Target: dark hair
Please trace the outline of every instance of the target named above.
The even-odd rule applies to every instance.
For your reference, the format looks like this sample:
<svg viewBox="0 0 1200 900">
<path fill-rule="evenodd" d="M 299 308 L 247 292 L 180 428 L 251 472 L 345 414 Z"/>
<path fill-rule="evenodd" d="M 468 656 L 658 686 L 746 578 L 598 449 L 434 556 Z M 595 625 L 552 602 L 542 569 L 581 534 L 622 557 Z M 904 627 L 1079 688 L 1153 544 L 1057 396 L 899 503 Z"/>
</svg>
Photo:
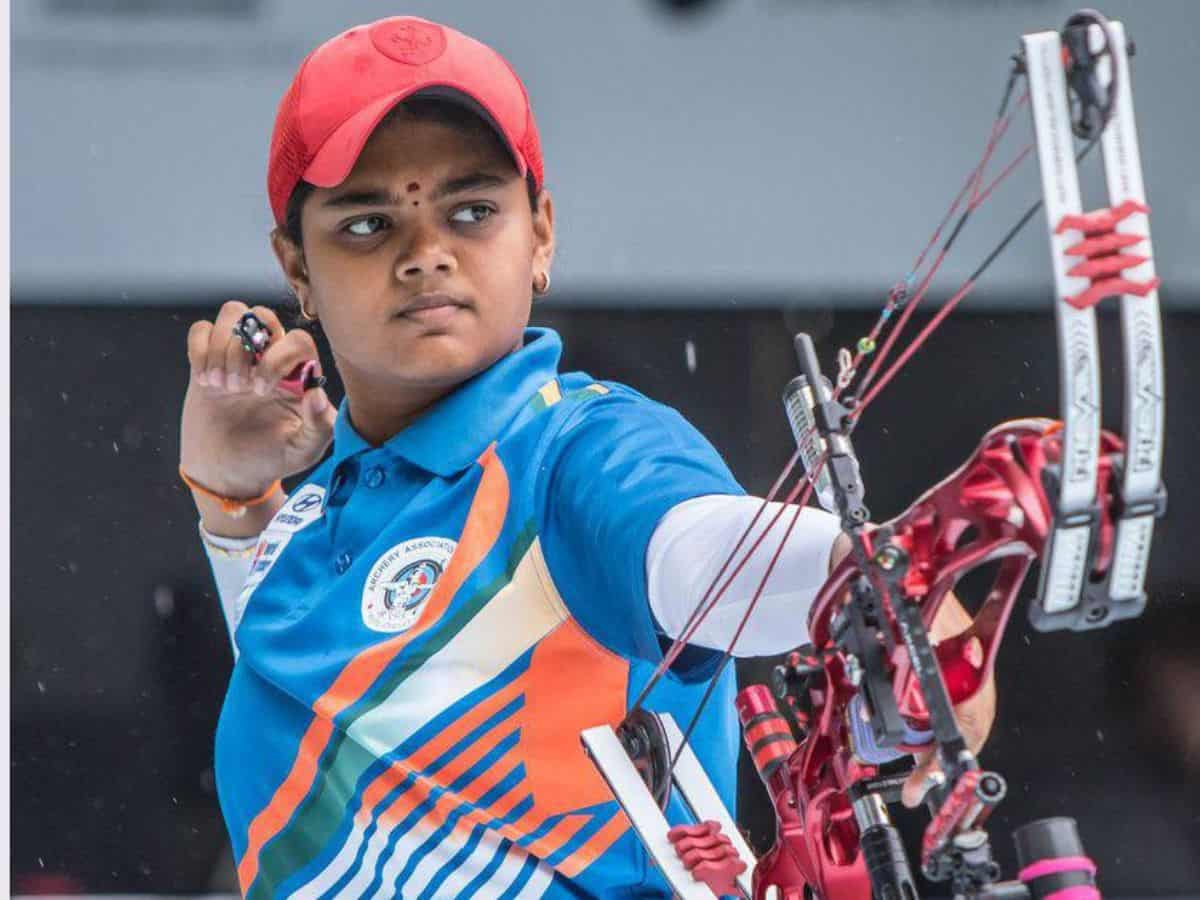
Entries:
<svg viewBox="0 0 1200 900">
<path fill-rule="evenodd" d="M 509 153 L 492 127 L 476 114 L 466 107 L 451 101 L 428 97 L 414 97 L 400 103 L 387 114 L 377 127 L 387 124 L 402 113 L 419 121 L 437 123 L 464 130 L 475 131 L 482 129 L 495 143 L 498 149 L 508 158 Z M 313 184 L 301 180 L 292 192 L 287 203 L 282 231 L 287 238 L 298 247 L 303 248 L 301 221 L 302 207 L 316 188 Z M 538 190 L 531 172 L 527 172 L 525 180 L 531 211 L 537 212 Z"/>
</svg>

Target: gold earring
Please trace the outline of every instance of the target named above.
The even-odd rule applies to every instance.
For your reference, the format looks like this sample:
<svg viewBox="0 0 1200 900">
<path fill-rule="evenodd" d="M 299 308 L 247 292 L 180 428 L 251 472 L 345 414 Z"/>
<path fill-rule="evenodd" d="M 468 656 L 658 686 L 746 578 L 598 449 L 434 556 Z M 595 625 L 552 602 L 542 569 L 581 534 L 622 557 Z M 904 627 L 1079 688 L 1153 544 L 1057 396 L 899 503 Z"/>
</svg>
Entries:
<svg viewBox="0 0 1200 900">
<path fill-rule="evenodd" d="M 538 278 L 534 280 L 533 289 L 534 293 L 540 296 L 548 295 L 550 288 L 550 277 L 548 272 L 543 271 L 538 274 Z"/>
<path fill-rule="evenodd" d="M 302 301 L 298 301 L 300 306 L 301 317 L 307 321 L 317 321 L 317 317 L 309 314 L 307 310 Z"/>
</svg>

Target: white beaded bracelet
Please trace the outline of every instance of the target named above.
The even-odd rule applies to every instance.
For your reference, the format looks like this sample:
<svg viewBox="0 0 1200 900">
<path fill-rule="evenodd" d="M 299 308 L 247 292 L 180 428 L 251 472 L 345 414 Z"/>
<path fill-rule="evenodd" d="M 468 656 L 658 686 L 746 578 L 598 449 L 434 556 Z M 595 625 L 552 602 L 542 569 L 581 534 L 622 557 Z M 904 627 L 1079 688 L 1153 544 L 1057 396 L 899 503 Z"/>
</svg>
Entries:
<svg viewBox="0 0 1200 900">
<path fill-rule="evenodd" d="M 206 530 L 201 521 L 198 525 L 200 536 L 205 545 L 220 556 L 240 559 L 252 557 L 259 539 L 258 535 L 242 538 L 229 537 L 213 535 Z"/>
</svg>

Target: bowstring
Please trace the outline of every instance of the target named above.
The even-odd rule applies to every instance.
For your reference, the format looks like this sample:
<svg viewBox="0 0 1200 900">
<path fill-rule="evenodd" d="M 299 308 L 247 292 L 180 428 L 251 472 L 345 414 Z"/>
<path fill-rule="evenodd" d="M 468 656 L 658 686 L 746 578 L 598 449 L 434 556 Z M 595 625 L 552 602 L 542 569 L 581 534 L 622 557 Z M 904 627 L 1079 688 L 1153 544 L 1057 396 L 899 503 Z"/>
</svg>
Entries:
<svg viewBox="0 0 1200 900">
<path fill-rule="evenodd" d="M 799 459 L 799 450 L 795 451 L 706 590 L 702 600 L 691 613 L 680 636 L 674 640 L 636 698 L 630 712 L 640 709 L 648 694 L 682 652 L 702 622 L 712 610 L 797 495 L 803 493 L 750 602 L 695 711 L 672 758 L 667 777 L 671 777 L 682 752 L 688 741 L 762 594 L 794 526 L 828 457 L 824 454 L 787 497 L 781 507 L 714 596 L 713 591 Z M 1027 158 L 1034 145 L 1028 145 L 982 190 L 984 171 L 1009 126 L 1013 113 L 1007 111 L 1016 75 L 1015 71 L 1009 81 L 982 158 L 973 170 L 914 263 L 906 281 L 911 281 L 969 191 L 969 202 L 923 279 L 921 286 L 890 333 L 885 347 L 858 388 L 860 394 L 881 366 L 920 300 L 924 297 L 933 278 L 972 213 L 988 200 L 998 186 Z M 983 272 L 1041 207 L 1040 201 L 1032 206 L 909 346 L 863 400 L 855 399 L 851 416 L 855 420 L 968 292 Z M 871 335 L 877 337 L 894 309 L 891 296 Z M 849 384 L 838 383 L 833 394 L 835 401 Z M 1095 143 L 1095 139 L 1076 158 L 1081 160 Z M 1018 108 L 1029 100 L 1026 91 L 1018 101 Z M 866 355 L 860 349 L 854 366 Z M 813 427 L 804 438 L 816 434 Z"/>
<path fill-rule="evenodd" d="M 856 406 L 865 391 L 870 387 L 879 370 L 890 355 L 917 308 L 926 297 L 936 275 L 971 215 L 991 196 L 1000 183 L 1011 175 L 1028 156 L 1034 146 L 1030 144 L 1023 148 L 1018 154 L 983 191 L 977 190 L 982 178 L 977 179 L 973 197 L 931 265 L 915 294 L 909 299 L 899 319 L 890 331 L 884 344 L 858 385 L 854 394 Z M 851 363 L 853 369 L 865 354 L 860 346 L 858 359 Z M 982 177 L 982 169 L 977 174 Z"/>
<path fill-rule="evenodd" d="M 959 287 L 943 305 L 866 395 L 862 397 L 851 414 L 856 420 L 863 411 L 878 395 L 948 316 L 974 288 L 982 275 L 1043 206 L 1044 201 L 1040 199 L 1033 203 L 980 264 Z M 1076 165 L 1082 161 L 1100 140 L 1098 136 L 1087 143 L 1075 156 Z"/>
<path fill-rule="evenodd" d="M 668 651 L 635 701 L 634 708 L 639 708 L 652 686 L 678 657 L 687 641 L 721 597 L 712 597 L 713 591 L 770 502 L 774 501 L 778 491 L 797 461 L 799 454 L 797 450 L 773 485 L 748 526 L 744 529 L 736 544 L 709 585 L 701 601 L 690 615 L 679 638 L 675 639 Z M 1011 77 L 1005 95 L 991 130 L 983 158 L 973 169 L 915 261 L 908 277 L 919 271 L 922 263 L 957 210 L 968 191 L 972 190 L 972 201 L 977 208 L 995 187 L 995 182 L 979 197 L 978 187 L 983 170 L 1011 121 L 1011 114 L 1006 110 L 1013 83 Z M 923 290 L 940 265 L 945 252 L 953 239 L 953 235 L 929 274 L 923 281 Z M 887 317 L 882 315 L 876 326 L 876 335 Z M 962 229 L 961 219 L 955 229 L 955 235 Z M 774 521 L 767 526 L 763 536 L 773 527 Z M 1027 92 L 1018 103 L 1023 104 L 1028 98 Z M 842 385 L 835 392 L 835 398 L 841 393 Z M 747 552 L 752 553 L 757 545 Z"/>
<path fill-rule="evenodd" d="M 638 711 L 650 691 L 683 651 L 692 636 L 723 594 L 725 587 L 714 597 L 710 596 L 765 510 L 774 499 L 799 459 L 800 452 L 797 448 L 763 500 L 749 523 L 742 532 L 738 540 L 709 584 L 699 604 L 695 607 L 687 620 L 679 637 L 674 639 L 663 658 L 653 671 L 631 706 L 630 714 Z M 745 565 L 758 542 L 755 543 L 726 583 L 725 588 Z M 760 537 L 759 542 L 771 528 L 771 522 Z"/>
<path fill-rule="evenodd" d="M 776 548 L 728 647 L 724 650 L 714 674 L 710 678 L 705 691 L 683 734 L 679 747 L 675 751 L 668 769 L 667 778 L 671 777 L 678 761 L 688 743 L 690 737 L 727 664 L 733 656 L 733 651 L 766 586 L 791 533 L 814 488 L 816 475 L 824 466 L 828 454 L 826 452 L 813 467 L 813 474 L 805 474 L 802 487 L 799 483 L 784 503 L 789 504 L 795 501 L 792 517 Z M 763 538 L 786 508 L 785 504 L 765 532 Z"/>
<path fill-rule="evenodd" d="M 952 204 L 942 223 L 920 255 L 913 271 L 919 270 L 920 265 L 940 235 L 946 224 L 956 211 L 968 189 L 972 192 L 970 199 L 922 280 L 920 286 L 914 296 L 908 298 L 898 320 L 889 332 L 887 339 L 860 382 L 855 393 L 859 397 L 872 382 L 906 327 L 917 307 L 925 297 L 934 277 L 973 213 L 991 196 L 997 186 L 1014 171 L 1032 149 L 1032 144 L 1026 146 L 1010 164 L 984 190 L 980 190 L 986 168 L 1008 129 L 1016 110 L 1009 112 L 1007 108 L 1012 89 L 1011 78 L 992 129 L 983 155 Z M 856 369 L 873 344 L 864 345 L 860 340 L 857 357 L 851 362 L 851 372 Z M 885 323 L 894 309 L 894 303 L 891 310 L 886 305 L 879 326 Z M 1028 102 L 1029 94 L 1026 90 L 1016 104 L 1017 110 Z M 868 339 L 872 341 L 879 336 L 877 331 Z"/>
<path fill-rule="evenodd" d="M 971 188 L 978 183 L 980 174 L 1009 127 L 1012 115 L 1006 115 L 1007 108 L 1013 85 L 1011 78 L 993 125 L 983 158 L 971 172 L 935 230 L 918 255 L 905 278 L 893 287 L 875 324 L 866 337 L 858 342 L 855 355 L 846 369 L 851 379 L 864 357 L 873 351 L 880 334 L 897 308 L 909 304 L 913 298 L 909 296 L 926 257 L 938 240 L 961 203 L 968 190 L 972 193 L 971 203 L 982 203 L 977 197 L 978 191 Z M 1027 91 L 1018 102 L 1018 107 L 1027 102 L 1029 96 Z M 898 323 L 893 330 L 902 329 L 908 317 L 904 317 L 904 322 Z M 933 267 L 934 273 L 941 264 L 940 258 Z M 867 381 L 875 375 L 873 371 L 868 373 Z M 961 229 L 963 222 L 956 225 L 956 231 Z M 848 379 L 839 383 L 844 387 L 848 383 Z"/>
<path fill-rule="evenodd" d="M 713 597 L 711 592 L 719 582 L 740 547 L 770 503 L 774 500 L 799 456 L 798 450 L 759 507 L 751 521 L 743 531 L 735 548 L 729 555 L 712 581 L 700 605 L 694 610 L 680 635 L 674 641 L 631 707 L 631 713 L 637 710 L 661 674 L 666 671 L 688 644 L 701 624 L 748 563 L 774 526 L 807 485 L 811 486 L 815 477 L 805 474 L 780 505 L 772 518 L 729 575 Z M 809 494 L 804 493 L 800 503 L 807 502 Z"/>
</svg>

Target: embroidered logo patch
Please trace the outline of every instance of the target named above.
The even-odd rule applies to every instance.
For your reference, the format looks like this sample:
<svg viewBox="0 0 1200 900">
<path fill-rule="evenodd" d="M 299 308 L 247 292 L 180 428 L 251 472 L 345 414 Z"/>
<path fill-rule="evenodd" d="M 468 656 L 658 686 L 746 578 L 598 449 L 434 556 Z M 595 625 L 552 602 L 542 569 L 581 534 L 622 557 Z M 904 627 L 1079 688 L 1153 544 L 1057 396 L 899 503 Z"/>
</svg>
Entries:
<svg viewBox="0 0 1200 900">
<path fill-rule="evenodd" d="M 425 537 L 410 540 L 393 547 L 377 560 L 367 577 L 362 596 L 362 616 L 364 624 L 373 630 L 386 633 L 400 633 L 409 629 L 419 620 L 427 602 L 456 548 L 456 542 L 445 538 Z"/>
</svg>

